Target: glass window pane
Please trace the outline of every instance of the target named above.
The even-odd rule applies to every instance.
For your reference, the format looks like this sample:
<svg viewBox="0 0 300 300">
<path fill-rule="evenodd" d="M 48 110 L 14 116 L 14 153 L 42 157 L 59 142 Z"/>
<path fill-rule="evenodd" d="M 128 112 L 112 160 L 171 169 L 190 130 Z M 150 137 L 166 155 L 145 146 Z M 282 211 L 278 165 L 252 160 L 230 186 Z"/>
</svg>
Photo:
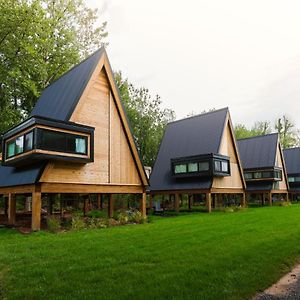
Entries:
<svg viewBox="0 0 300 300">
<path fill-rule="evenodd" d="M 175 174 L 186 173 L 187 171 L 187 165 L 185 164 L 177 164 L 179 165 L 175 165 Z"/>
<path fill-rule="evenodd" d="M 207 162 L 199 162 L 199 171 L 208 171 L 209 169 L 209 162 L 205 161 Z"/>
<path fill-rule="evenodd" d="M 33 132 L 30 132 L 26 134 L 25 137 L 25 151 L 28 151 L 33 149 Z"/>
<path fill-rule="evenodd" d="M 15 154 L 15 141 L 12 141 L 8 143 L 7 146 L 7 156 L 8 158 L 14 156 Z"/>
<path fill-rule="evenodd" d="M 66 150 L 66 138 L 64 133 L 52 131 L 44 130 L 42 132 L 42 138 L 41 142 L 42 146 L 42 149 L 56 151 L 65 152 Z"/>
<path fill-rule="evenodd" d="M 244 173 L 245 180 L 246 179 L 252 179 L 252 176 L 253 174 L 249 172 L 248 173 Z"/>
<path fill-rule="evenodd" d="M 24 136 L 21 136 L 17 138 L 15 142 L 16 144 L 16 149 L 15 147 L 16 154 L 22 153 L 24 149 L 23 150 L 24 144 Z"/>
<path fill-rule="evenodd" d="M 228 172 L 228 161 L 223 161 L 222 160 L 221 165 L 222 172 Z"/>
<path fill-rule="evenodd" d="M 260 172 L 254 172 L 254 177 L 255 179 L 259 179 L 262 178 L 262 173 Z"/>
<path fill-rule="evenodd" d="M 288 182 L 295 182 L 295 177 L 288 177 Z"/>
<path fill-rule="evenodd" d="M 273 178 L 273 176 L 272 172 L 265 171 L 263 172 L 262 173 L 262 177 L 265 178 Z"/>
<path fill-rule="evenodd" d="M 221 171 L 221 161 L 214 161 L 214 165 L 215 171 Z"/>
<path fill-rule="evenodd" d="M 295 182 L 300 182 L 300 177 L 295 177 Z"/>
<path fill-rule="evenodd" d="M 75 145 L 76 143 L 76 153 L 79 153 L 86 154 L 86 139 L 84 138 L 76 138 Z"/>
<path fill-rule="evenodd" d="M 282 172 L 280 171 L 275 171 L 274 173 L 274 177 L 277 179 L 282 179 Z"/>
</svg>

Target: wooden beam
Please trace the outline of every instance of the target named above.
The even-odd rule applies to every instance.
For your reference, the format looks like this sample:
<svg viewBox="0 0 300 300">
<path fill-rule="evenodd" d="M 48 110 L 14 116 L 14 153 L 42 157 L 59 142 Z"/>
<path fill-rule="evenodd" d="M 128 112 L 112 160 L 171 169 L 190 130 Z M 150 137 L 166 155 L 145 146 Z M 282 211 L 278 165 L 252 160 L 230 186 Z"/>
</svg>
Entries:
<svg viewBox="0 0 300 300">
<path fill-rule="evenodd" d="M 11 225 L 15 225 L 16 219 L 16 195 L 10 193 L 8 196 L 8 224 Z"/>
<path fill-rule="evenodd" d="M 18 186 L 6 187 L 0 188 L 0 194 L 10 194 L 8 193 L 17 194 L 31 194 L 35 189 L 34 185 L 22 185 Z"/>
<path fill-rule="evenodd" d="M 108 209 L 108 216 L 109 218 L 113 218 L 114 212 L 114 196 L 113 194 L 109 194 L 109 198 Z"/>
<path fill-rule="evenodd" d="M 177 213 L 179 212 L 180 204 L 180 194 L 177 194 L 176 192 L 174 199 L 175 197 L 174 202 L 174 209 Z"/>
<path fill-rule="evenodd" d="M 206 193 L 206 204 L 207 210 L 210 214 L 212 210 L 211 203 L 211 196 L 212 198 L 211 193 Z"/>
<path fill-rule="evenodd" d="M 140 202 L 140 209 L 143 216 L 144 217 L 146 217 L 146 202 L 147 196 L 145 192 L 142 195 Z"/>
<path fill-rule="evenodd" d="M 41 201 L 42 203 L 41 196 L 41 192 L 38 186 L 35 191 L 35 192 L 32 193 L 32 223 L 31 227 L 33 231 L 39 231 L 41 227 Z"/>
<path fill-rule="evenodd" d="M 86 194 L 101 193 L 127 194 L 141 194 L 144 190 L 141 185 L 127 185 L 117 184 L 119 185 L 111 184 L 102 184 L 100 185 L 88 184 L 54 183 L 42 183 L 41 189 L 43 193 L 71 193 L 69 194 L 76 193 Z"/>
</svg>

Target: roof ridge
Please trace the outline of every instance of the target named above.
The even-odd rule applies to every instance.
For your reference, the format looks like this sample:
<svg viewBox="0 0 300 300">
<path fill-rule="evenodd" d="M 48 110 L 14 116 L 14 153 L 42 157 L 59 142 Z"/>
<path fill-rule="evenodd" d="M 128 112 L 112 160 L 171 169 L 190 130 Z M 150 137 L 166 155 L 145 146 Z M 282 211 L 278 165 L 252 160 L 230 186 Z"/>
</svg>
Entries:
<svg viewBox="0 0 300 300">
<path fill-rule="evenodd" d="M 49 87 L 62 78 L 79 66 L 85 62 L 90 58 L 96 54 L 96 53 L 100 52 L 105 51 L 105 47 L 103 46 L 101 47 L 95 51 L 83 60 L 79 62 L 79 63 L 72 66 L 69 70 L 64 73 L 59 77 L 52 82 L 48 85 L 46 86 L 42 92 L 42 93 Z"/>
<path fill-rule="evenodd" d="M 240 141 L 250 139 L 259 138 L 273 135 L 277 135 L 278 136 L 279 134 L 275 132 L 275 133 L 264 134 L 250 137 L 237 139 L 237 141 Z"/>
<path fill-rule="evenodd" d="M 198 117 L 199 117 L 210 114 L 222 111 L 223 110 L 227 110 L 227 111 L 229 110 L 228 107 L 226 107 L 219 109 L 210 111 L 208 112 L 202 113 L 195 115 L 187 117 L 177 120 L 169 122 L 167 125 L 183 121 Z"/>
</svg>

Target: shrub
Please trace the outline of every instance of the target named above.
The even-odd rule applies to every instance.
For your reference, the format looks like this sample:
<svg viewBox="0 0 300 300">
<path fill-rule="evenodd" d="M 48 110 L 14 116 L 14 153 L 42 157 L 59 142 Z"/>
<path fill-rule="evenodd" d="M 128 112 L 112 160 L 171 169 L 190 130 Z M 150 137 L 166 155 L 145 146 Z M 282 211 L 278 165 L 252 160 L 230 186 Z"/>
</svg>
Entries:
<svg viewBox="0 0 300 300">
<path fill-rule="evenodd" d="M 75 230 L 80 230 L 86 228 L 86 225 L 84 221 L 81 217 L 77 216 L 74 216 L 72 219 L 71 226 L 72 224 L 72 229 Z"/>
<path fill-rule="evenodd" d="M 129 220 L 129 216 L 128 213 L 122 212 L 119 214 L 118 215 L 117 219 L 121 225 L 127 224 Z"/>
<path fill-rule="evenodd" d="M 130 219 L 129 217 L 130 222 L 141 224 L 146 222 L 147 218 L 143 216 L 143 214 L 139 211 L 135 211 L 130 214 Z"/>
<path fill-rule="evenodd" d="M 105 212 L 100 210 L 91 210 L 93 211 L 89 211 L 87 214 L 88 217 L 95 218 L 103 218 L 105 214 Z"/>
<path fill-rule="evenodd" d="M 279 202 L 278 206 L 288 206 L 292 205 L 291 202 L 287 201 L 281 201 L 283 202 Z"/>
<path fill-rule="evenodd" d="M 119 221 L 116 220 L 112 218 L 111 218 L 109 219 L 108 219 L 107 223 L 108 227 L 112 227 L 120 225 Z"/>
<path fill-rule="evenodd" d="M 107 220 L 99 218 L 91 218 L 87 220 L 87 224 L 88 228 L 94 229 L 103 228 L 107 228 Z"/>
<path fill-rule="evenodd" d="M 59 217 L 53 216 L 51 216 L 47 218 L 47 227 L 50 232 L 54 233 L 58 231 L 59 231 L 60 227 L 60 221 Z"/>
</svg>

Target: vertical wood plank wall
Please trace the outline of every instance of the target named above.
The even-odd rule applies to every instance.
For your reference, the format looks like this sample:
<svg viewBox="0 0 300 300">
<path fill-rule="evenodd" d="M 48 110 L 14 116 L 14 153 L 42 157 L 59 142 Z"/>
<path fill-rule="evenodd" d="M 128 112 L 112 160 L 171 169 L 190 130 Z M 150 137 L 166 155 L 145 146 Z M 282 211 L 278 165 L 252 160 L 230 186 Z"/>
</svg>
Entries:
<svg viewBox="0 0 300 300">
<path fill-rule="evenodd" d="M 238 188 L 243 189 L 243 186 L 241 174 L 239 169 L 237 155 L 234 146 L 233 138 L 232 133 L 229 126 L 229 121 L 227 121 L 226 128 L 225 128 L 221 142 L 220 150 L 220 154 L 222 154 L 230 157 L 231 176 L 219 177 L 215 177 L 212 186 L 215 188 Z"/>
<path fill-rule="evenodd" d="M 40 182 L 71 183 L 101 184 L 113 183 L 116 184 L 141 184 L 140 178 L 123 129 L 113 97 L 111 93 L 107 77 L 104 69 L 100 69 L 102 63 L 99 63 L 94 72 L 80 100 L 71 117 L 70 121 L 95 127 L 94 144 L 94 162 L 82 165 L 64 162 L 53 162 L 48 164 L 41 178 Z"/>
<path fill-rule="evenodd" d="M 281 157 L 279 145 L 277 146 L 276 155 L 276 166 L 277 166 L 283 169 L 283 164 L 282 157 Z M 287 190 L 287 184 L 283 171 L 282 172 L 282 181 L 279 181 L 279 189 L 282 190 Z"/>
</svg>

